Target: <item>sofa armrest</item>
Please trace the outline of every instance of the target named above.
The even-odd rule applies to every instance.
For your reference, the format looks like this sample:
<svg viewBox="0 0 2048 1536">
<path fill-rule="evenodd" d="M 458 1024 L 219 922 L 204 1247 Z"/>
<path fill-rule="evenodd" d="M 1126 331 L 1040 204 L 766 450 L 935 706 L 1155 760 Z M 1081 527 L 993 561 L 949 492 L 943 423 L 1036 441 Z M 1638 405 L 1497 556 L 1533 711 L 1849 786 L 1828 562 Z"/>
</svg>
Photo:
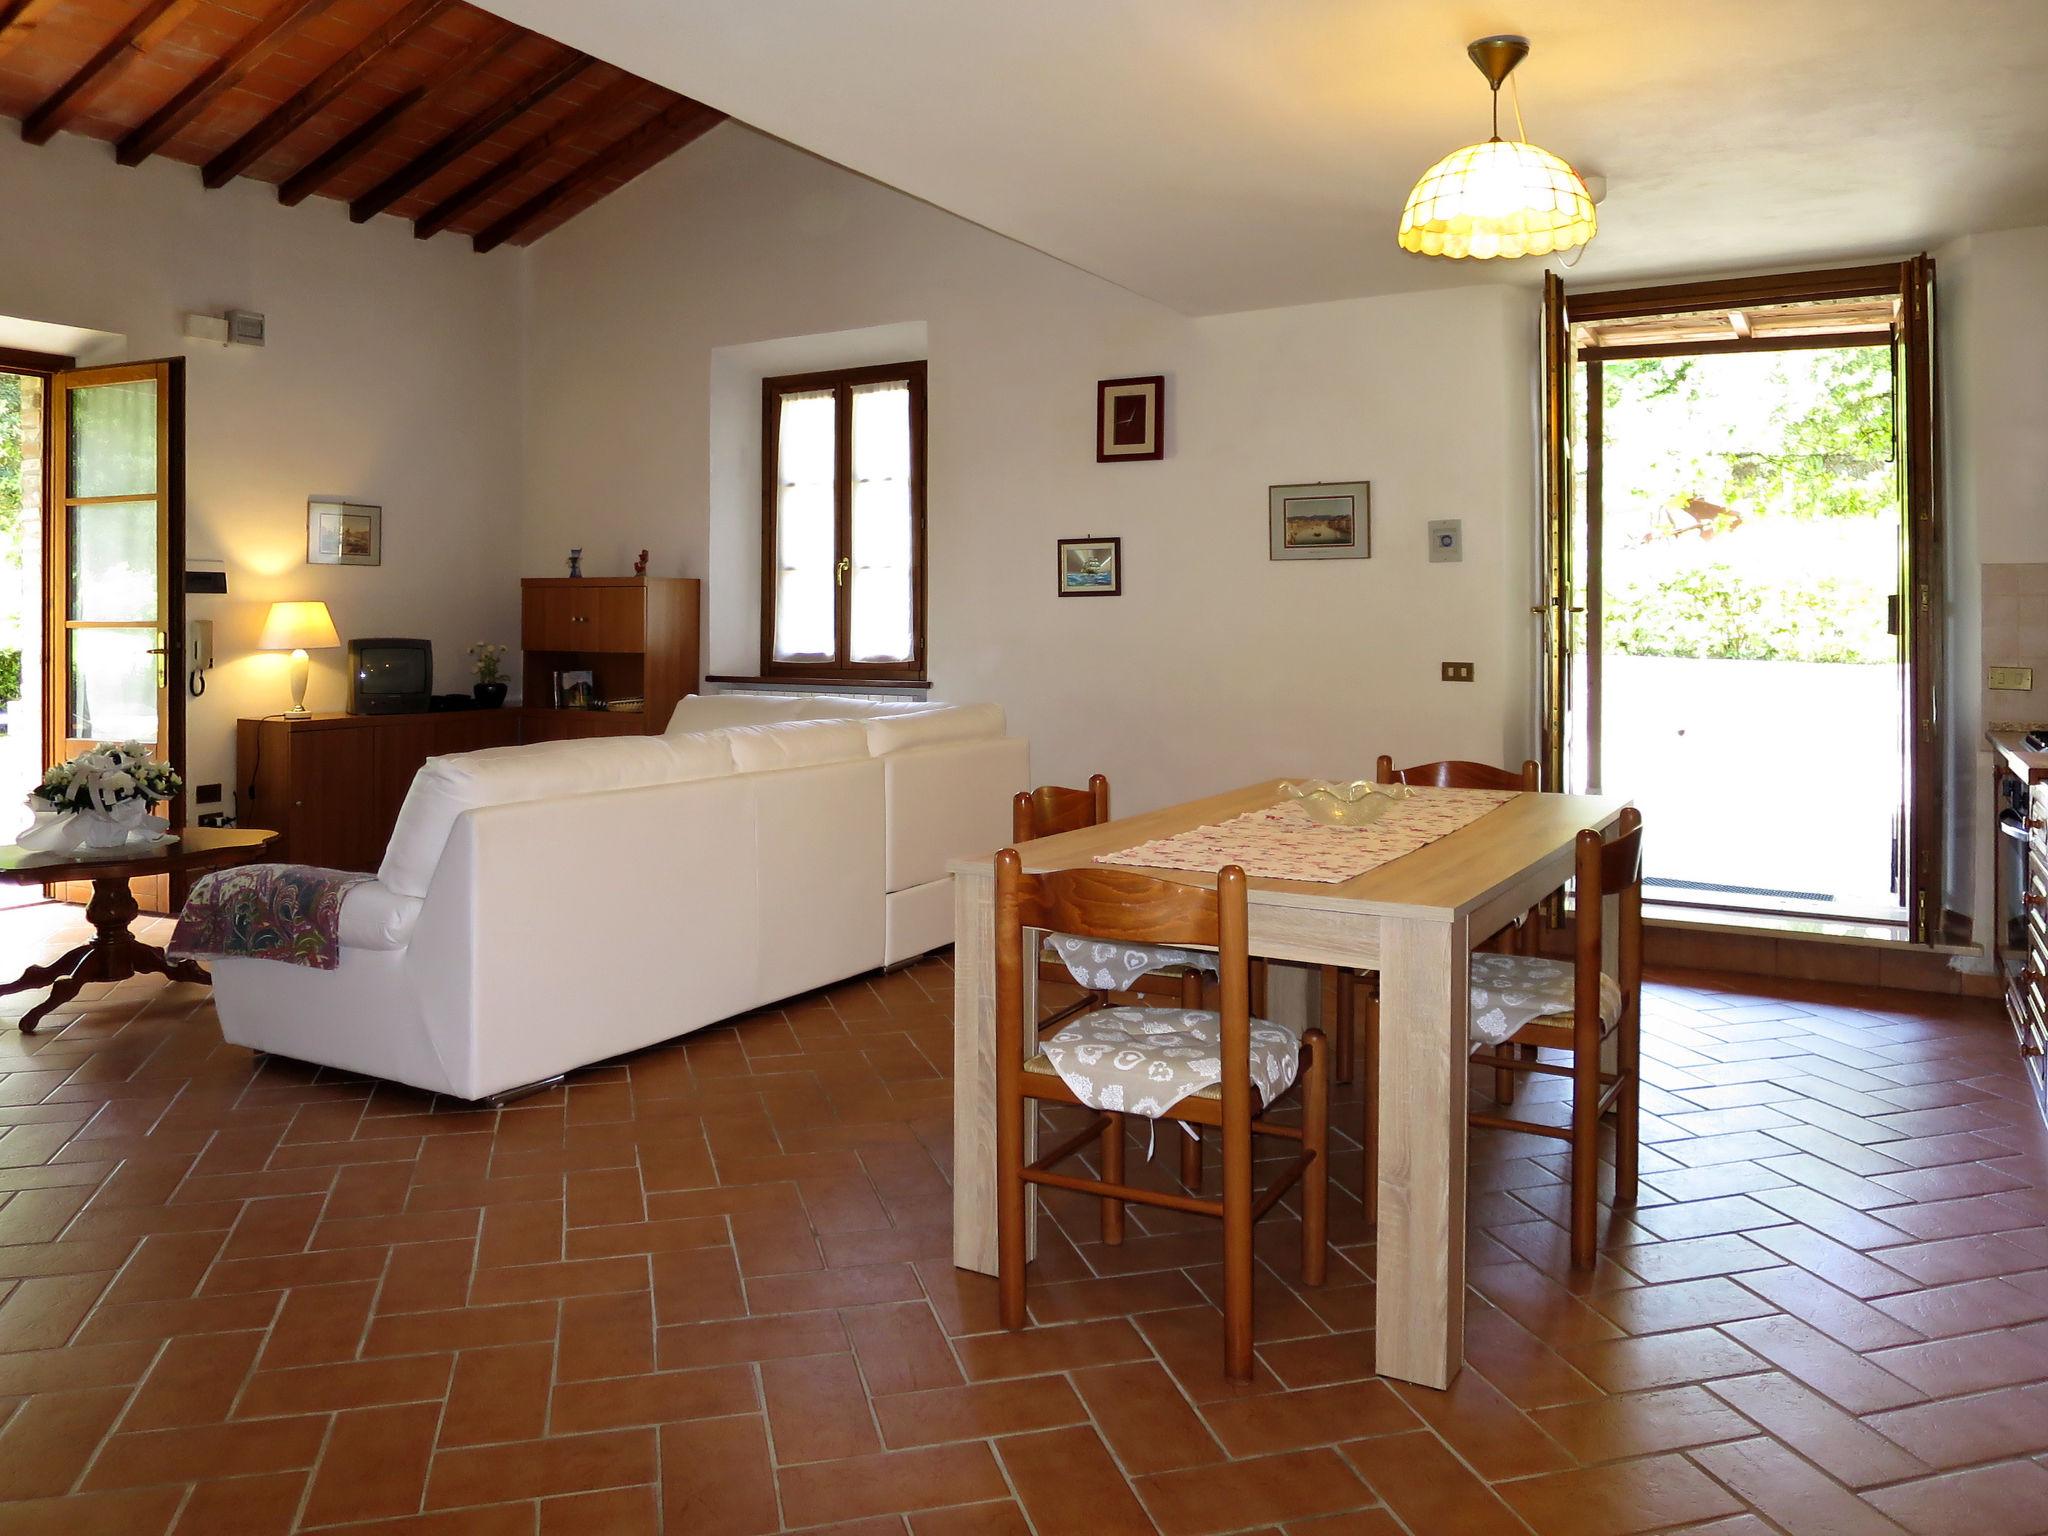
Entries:
<svg viewBox="0 0 2048 1536">
<path fill-rule="evenodd" d="M 399 894 L 376 879 L 353 886 L 344 896 L 339 915 L 339 939 L 343 947 L 362 950 L 396 950 L 405 948 L 410 939 L 422 905 L 421 899 Z"/>
</svg>

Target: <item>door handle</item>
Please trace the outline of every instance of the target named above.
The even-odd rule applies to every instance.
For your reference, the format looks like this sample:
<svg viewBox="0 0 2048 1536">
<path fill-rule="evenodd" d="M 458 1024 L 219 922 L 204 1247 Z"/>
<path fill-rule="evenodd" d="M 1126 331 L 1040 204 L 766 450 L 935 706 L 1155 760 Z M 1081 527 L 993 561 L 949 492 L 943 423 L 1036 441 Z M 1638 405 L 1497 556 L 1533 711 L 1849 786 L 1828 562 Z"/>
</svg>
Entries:
<svg viewBox="0 0 2048 1536">
<path fill-rule="evenodd" d="M 838 561 L 835 568 L 835 585 L 843 586 L 850 570 L 851 562 L 850 557 L 841 557 Z"/>
<path fill-rule="evenodd" d="M 146 653 L 156 657 L 157 686 L 162 689 L 167 683 L 167 663 L 165 659 L 169 655 L 168 636 L 167 631 L 159 628 L 156 632 L 159 642 L 157 646 L 149 648 Z"/>
</svg>

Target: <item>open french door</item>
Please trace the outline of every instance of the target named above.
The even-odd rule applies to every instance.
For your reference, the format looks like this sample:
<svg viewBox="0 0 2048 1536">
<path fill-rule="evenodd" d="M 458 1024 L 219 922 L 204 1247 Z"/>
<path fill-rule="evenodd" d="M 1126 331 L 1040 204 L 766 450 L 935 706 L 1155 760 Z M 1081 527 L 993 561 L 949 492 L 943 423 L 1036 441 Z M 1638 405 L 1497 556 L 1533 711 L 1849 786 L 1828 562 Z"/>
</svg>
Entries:
<svg viewBox="0 0 2048 1536">
<path fill-rule="evenodd" d="M 1629 793 L 1602 747 L 1627 722 L 1603 720 L 1605 557 L 1629 543 L 1605 518 L 1622 504 L 1603 474 L 1603 446 L 1612 446 L 1614 423 L 1603 420 L 1602 366 L 1654 360 L 1889 344 L 1893 385 L 1892 446 L 1897 482 L 1897 571 L 1889 624 L 1896 643 L 1899 772 L 1893 878 L 1899 927 L 1917 943 L 1942 939 L 1943 726 L 1937 707 L 1943 664 L 1943 526 L 1933 334 L 1933 262 L 1920 255 L 1899 263 L 1571 295 L 1554 273 L 1545 276 L 1541 340 L 1541 412 L 1544 425 L 1542 591 L 1538 605 L 1543 735 L 1540 745 L 1546 788 Z M 1890 731 L 1837 743 L 1844 775 L 1871 752 L 1891 752 Z M 1676 529 L 1700 541 L 1733 533 L 1743 518 L 1697 499 L 1721 520 Z M 1783 752 L 1760 740 L 1740 772 L 1762 776 L 1786 772 Z M 1663 879 L 1662 885 L 1731 893 L 1745 887 Z M 1729 912 L 1768 910 L 1741 906 L 1739 896 L 1724 903 Z M 1829 330 L 1853 319 L 1858 335 Z M 1751 895 L 1796 897 L 1804 893 L 1772 890 Z"/>
<path fill-rule="evenodd" d="M 183 774 L 185 765 L 183 694 L 171 659 L 182 645 L 184 518 L 184 363 L 173 359 L 68 370 L 52 376 L 50 402 L 51 486 L 45 541 L 45 743 L 47 760 L 58 761 L 105 741 L 140 741 Z M 172 896 L 161 877 L 135 882 L 136 895 L 146 911 L 168 912 Z M 183 824 L 182 796 L 165 809 L 175 826 Z"/>
</svg>

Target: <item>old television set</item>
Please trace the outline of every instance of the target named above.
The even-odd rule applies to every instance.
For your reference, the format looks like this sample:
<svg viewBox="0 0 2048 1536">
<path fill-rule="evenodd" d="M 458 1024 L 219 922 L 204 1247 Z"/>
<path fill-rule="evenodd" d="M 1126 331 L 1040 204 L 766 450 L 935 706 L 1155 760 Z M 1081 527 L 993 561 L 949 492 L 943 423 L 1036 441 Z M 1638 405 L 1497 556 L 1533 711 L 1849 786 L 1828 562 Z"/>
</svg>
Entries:
<svg viewBox="0 0 2048 1536">
<path fill-rule="evenodd" d="M 421 713 L 430 710 L 434 675 L 431 642 L 425 639 L 395 638 L 352 639 L 348 645 L 349 685 L 347 710 L 354 715 Z"/>
</svg>

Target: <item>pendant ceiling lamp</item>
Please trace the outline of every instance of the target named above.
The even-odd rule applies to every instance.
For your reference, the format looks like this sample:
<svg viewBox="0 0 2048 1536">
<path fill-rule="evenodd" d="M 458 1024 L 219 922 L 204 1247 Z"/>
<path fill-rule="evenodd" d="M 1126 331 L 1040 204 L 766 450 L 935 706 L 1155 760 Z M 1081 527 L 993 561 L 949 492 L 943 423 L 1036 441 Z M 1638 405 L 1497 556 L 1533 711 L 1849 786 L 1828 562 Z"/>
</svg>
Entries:
<svg viewBox="0 0 2048 1536">
<path fill-rule="evenodd" d="M 1410 194 L 1400 222 L 1398 241 L 1403 249 L 1431 256 L 1484 259 L 1558 253 L 1586 244 L 1597 230 L 1594 203 L 1582 178 L 1566 161 L 1525 140 L 1505 141 L 1499 136 L 1498 98 L 1501 84 L 1530 50 L 1527 38 L 1500 34 L 1470 43 L 1467 53 L 1489 83 L 1493 94 L 1493 134 L 1487 141 L 1457 149 L 1426 170 Z"/>
</svg>

